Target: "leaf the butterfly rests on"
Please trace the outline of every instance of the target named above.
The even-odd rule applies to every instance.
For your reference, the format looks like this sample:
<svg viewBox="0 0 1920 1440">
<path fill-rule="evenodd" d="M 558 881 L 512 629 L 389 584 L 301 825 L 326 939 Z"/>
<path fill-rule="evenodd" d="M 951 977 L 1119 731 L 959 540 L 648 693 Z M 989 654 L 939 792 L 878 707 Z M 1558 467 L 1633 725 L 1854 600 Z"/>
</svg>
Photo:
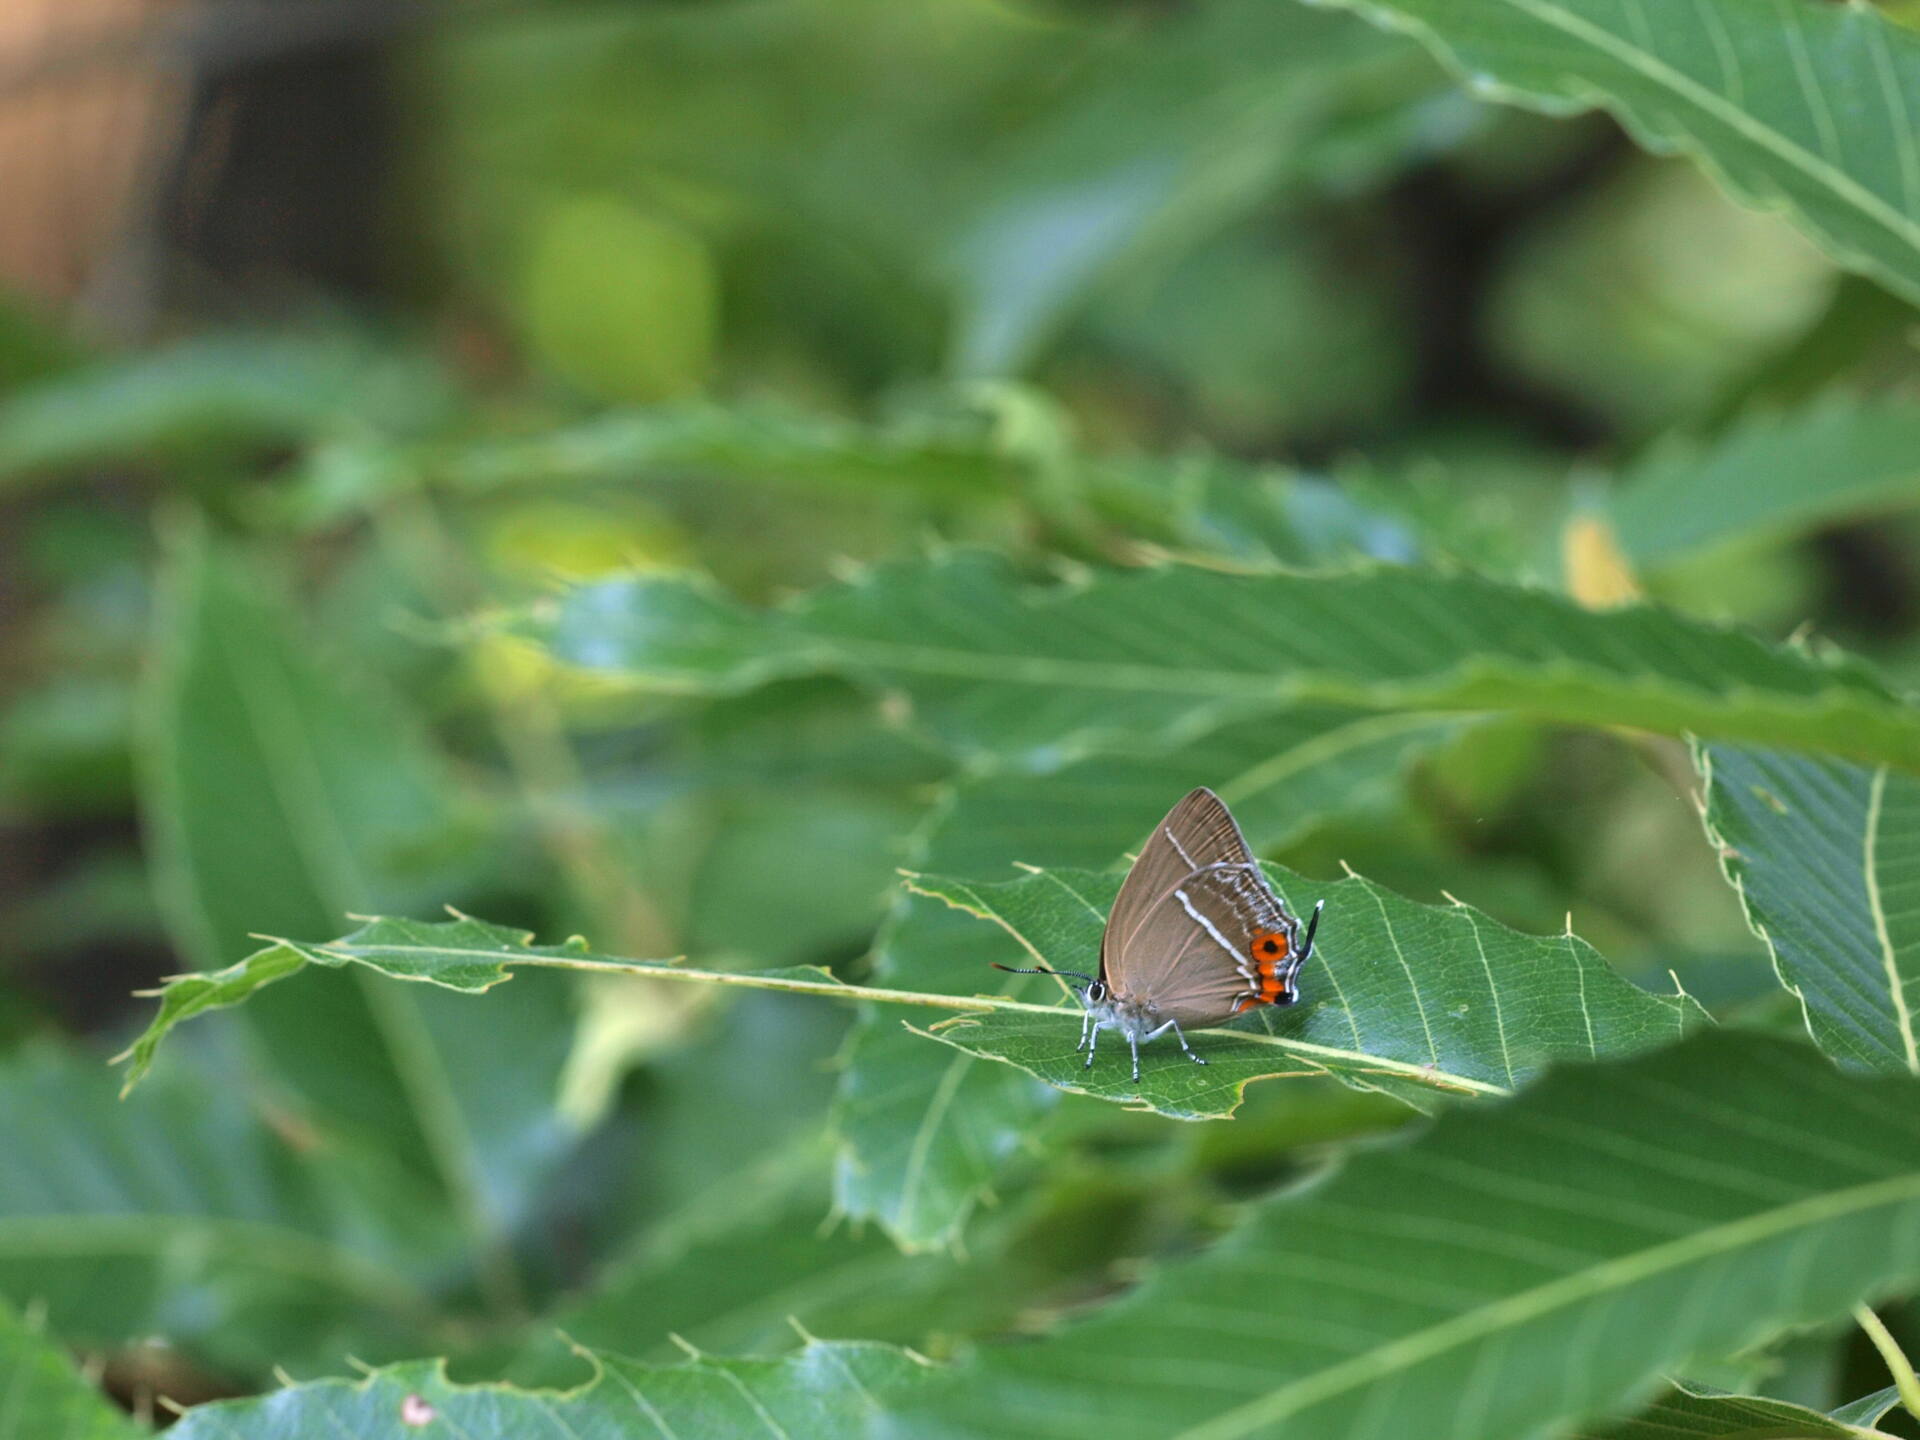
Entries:
<svg viewBox="0 0 1920 1440">
<path fill-rule="evenodd" d="M 1265 880 L 1228 808 L 1211 790 L 1201 786 L 1182 799 L 1150 835 L 1121 888 L 1102 938 L 1101 977 L 1117 995 L 1133 995 L 1187 1024 L 1217 1025 L 1259 1003 L 1292 1003 L 1294 977 L 1311 947 L 1299 937 L 1300 923 Z"/>
<path fill-rule="evenodd" d="M 1086 1015 L 1081 1040 L 1090 1070 L 1099 1033 L 1115 1028 L 1127 1039 L 1132 1055 L 1132 1079 L 1139 1080 L 1139 1046 L 1171 1030 L 1191 1061 L 1208 1063 L 1187 1044 L 1181 1026 L 1216 1026 L 1259 1004 L 1290 1004 L 1296 997 L 1292 978 L 1310 954 L 1319 911 L 1302 943 L 1299 922 L 1263 877 L 1230 813 L 1214 792 L 1201 786 L 1184 797 L 1155 828 L 1126 876 L 1103 931 L 1099 978 L 1075 974 Z"/>
<path fill-rule="evenodd" d="M 1059 1088 L 1137 1104 L 1180 1118 L 1217 1118 L 1234 1114 L 1246 1084 L 1265 1076 L 1327 1072 L 1357 1088 L 1379 1090 L 1427 1111 L 1446 1099 L 1496 1096 L 1523 1084 L 1552 1059 L 1626 1055 L 1670 1041 L 1706 1019 L 1690 996 L 1650 994 L 1614 973 L 1590 945 L 1570 934 L 1541 936 L 1519 933 L 1467 905 L 1430 906 L 1401 897 L 1357 875 L 1321 885 L 1269 864 L 1262 873 L 1283 898 L 1317 892 L 1325 897 L 1329 939 L 1301 974 L 1304 1004 L 1260 1007 L 1202 1038 L 1188 1036 L 1209 1065 L 1198 1068 L 1176 1054 L 1143 1054 L 1143 1084 L 1132 1084 L 1123 1066 L 1085 1068 L 1070 1039 L 1078 1012 L 992 1011 L 922 1031 L 969 1054 L 1015 1066 Z M 911 888 L 998 924 L 1042 964 L 1064 973 L 1089 964 L 1120 882 L 1112 874 L 1045 869 L 1002 883 L 926 875 L 910 876 Z"/>
</svg>

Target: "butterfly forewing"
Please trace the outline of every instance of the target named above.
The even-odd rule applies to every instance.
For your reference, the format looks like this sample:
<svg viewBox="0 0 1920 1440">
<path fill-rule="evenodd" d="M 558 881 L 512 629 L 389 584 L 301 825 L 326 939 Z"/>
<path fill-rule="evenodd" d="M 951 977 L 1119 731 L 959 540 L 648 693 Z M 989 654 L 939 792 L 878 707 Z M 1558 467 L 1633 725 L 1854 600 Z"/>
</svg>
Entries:
<svg viewBox="0 0 1920 1440">
<path fill-rule="evenodd" d="M 1102 944 L 1102 976 L 1116 995 L 1152 1001 L 1159 1013 L 1187 1025 L 1216 1025 L 1250 1004 L 1274 1000 L 1285 990 L 1298 963 L 1291 955 L 1297 926 L 1267 884 L 1226 806 L 1204 787 L 1186 796 L 1154 830 L 1128 874 L 1111 911 Z"/>
<path fill-rule="evenodd" d="M 1176 804 L 1148 838 L 1128 872 L 1109 915 L 1102 943 L 1102 977 L 1112 982 L 1120 977 L 1107 968 L 1125 952 L 1126 963 L 1139 963 L 1133 942 L 1143 921 L 1194 872 L 1217 863 L 1251 863 L 1251 857 L 1236 823 L 1218 797 L 1204 786 L 1193 791 Z"/>
<path fill-rule="evenodd" d="M 1191 920 L 1176 902 L 1159 905 L 1150 912 L 1125 948 L 1124 981 L 1114 981 L 1115 994 L 1152 1001 L 1157 1018 L 1172 1018 L 1183 1026 L 1204 1027 L 1219 1024 L 1232 1017 L 1257 985 L 1213 938 Z"/>
</svg>

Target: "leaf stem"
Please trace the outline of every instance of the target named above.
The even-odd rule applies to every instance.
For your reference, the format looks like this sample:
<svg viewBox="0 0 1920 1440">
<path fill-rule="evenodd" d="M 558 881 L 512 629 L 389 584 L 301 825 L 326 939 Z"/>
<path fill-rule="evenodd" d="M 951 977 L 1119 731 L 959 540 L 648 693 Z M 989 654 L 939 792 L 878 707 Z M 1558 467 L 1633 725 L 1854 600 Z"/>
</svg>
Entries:
<svg viewBox="0 0 1920 1440">
<path fill-rule="evenodd" d="M 1857 1305 L 1853 1311 L 1854 1317 L 1880 1354 L 1892 1375 L 1903 1406 L 1915 1419 L 1920 1419 L 1920 1379 L 1899 1343 L 1872 1309 L 1864 1305 Z"/>
<path fill-rule="evenodd" d="M 821 979 L 787 973 L 717 971 L 656 961 L 611 960 L 538 952 L 426 947 L 435 957 L 466 956 L 494 965 L 568 969 L 644 979 L 672 980 L 821 995 L 844 1000 L 924 1006 L 966 1012 L 1004 1011 L 1046 1015 L 1078 1016 L 1063 1005 L 1024 1002 L 997 995 L 961 995 L 848 984 L 821 972 Z M 1331 1060 L 1365 1066 L 1371 1071 L 1443 1089 L 1492 1097 L 1511 1093 L 1505 1087 L 1425 1065 L 1255 1031 L 1211 1030 L 1193 1034 L 1218 1034 L 1233 1040 L 1269 1045 L 1310 1061 Z M 404 953 L 405 947 L 381 944 L 363 949 L 342 945 L 304 945 L 263 935 L 298 952 L 316 953 L 382 968 L 377 957 Z"/>
</svg>

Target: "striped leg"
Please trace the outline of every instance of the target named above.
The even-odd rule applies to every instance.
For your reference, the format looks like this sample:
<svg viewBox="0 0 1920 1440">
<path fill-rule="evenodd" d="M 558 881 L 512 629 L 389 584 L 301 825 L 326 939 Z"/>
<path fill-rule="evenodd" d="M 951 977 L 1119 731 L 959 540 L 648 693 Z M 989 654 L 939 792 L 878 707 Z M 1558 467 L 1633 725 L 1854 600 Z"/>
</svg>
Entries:
<svg viewBox="0 0 1920 1440">
<path fill-rule="evenodd" d="M 1204 1065 L 1209 1062 L 1192 1050 L 1176 1020 L 1169 1019 L 1146 1036 L 1145 1040 L 1150 1041 L 1164 1034 L 1169 1028 L 1173 1031 L 1183 1051 L 1194 1063 Z"/>
</svg>

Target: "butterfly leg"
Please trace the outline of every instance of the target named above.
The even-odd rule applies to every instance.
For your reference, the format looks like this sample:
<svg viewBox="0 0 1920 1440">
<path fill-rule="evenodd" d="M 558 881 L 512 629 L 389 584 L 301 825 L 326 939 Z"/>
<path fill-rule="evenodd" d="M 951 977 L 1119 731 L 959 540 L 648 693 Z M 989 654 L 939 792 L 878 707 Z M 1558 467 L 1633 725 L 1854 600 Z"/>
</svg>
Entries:
<svg viewBox="0 0 1920 1440">
<path fill-rule="evenodd" d="M 1090 1042 L 1089 1037 L 1093 1030 L 1093 1015 L 1091 1010 L 1085 1010 L 1083 1014 L 1083 1028 L 1079 1043 L 1076 1046 L 1076 1053 L 1083 1048 L 1090 1048 Z"/>
<path fill-rule="evenodd" d="M 1140 1081 L 1139 1049 L 1139 1036 L 1130 1028 L 1127 1033 L 1132 1055 L 1132 1079 L 1136 1082 Z"/>
<path fill-rule="evenodd" d="M 1087 1033 L 1086 1048 L 1086 1059 L 1083 1069 L 1090 1069 L 1093 1062 L 1095 1042 L 1101 1027 L 1094 1024 Z"/>
<path fill-rule="evenodd" d="M 1170 1018 L 1144 1037 L 1147 1042 L 1159 1037 L 1171 1029 L 1175 1035 L 1182 1050 L 1194 1063 L 1204 1065 L 1208 1063 L 1204 1058 L 1192 1050 L 1176 1020 Z"/>
</svg>

